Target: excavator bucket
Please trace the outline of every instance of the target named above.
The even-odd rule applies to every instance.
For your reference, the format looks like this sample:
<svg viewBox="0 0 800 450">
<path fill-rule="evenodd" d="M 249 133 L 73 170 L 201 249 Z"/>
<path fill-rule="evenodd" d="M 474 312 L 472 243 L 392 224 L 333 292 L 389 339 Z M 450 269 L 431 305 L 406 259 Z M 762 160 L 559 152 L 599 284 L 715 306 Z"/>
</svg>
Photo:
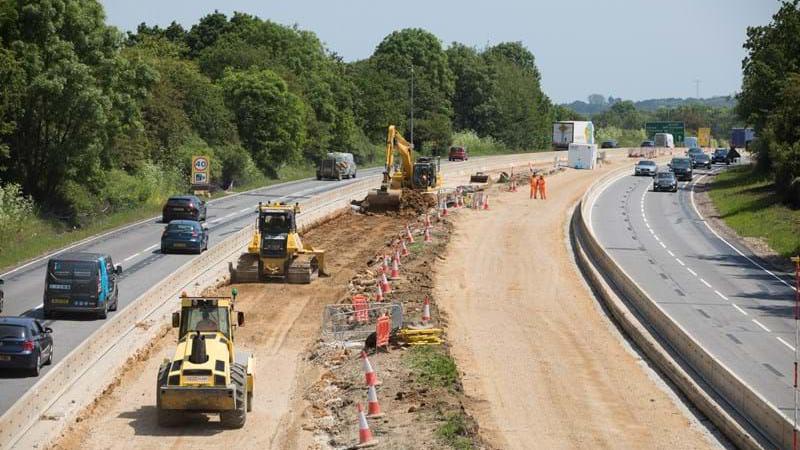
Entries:
<svg viewBox="0 0 800 450">
<path fill-rule="evenodd" d="M 475 174 L 471 175 L 470 180 L 471 183 L 487 183 L 488 181 L 489 175 L 482 172 L 476 172 Z"/>
<path fill-rule="evenodd" d="M 369 192 L 363 204 L 366 210 L 371 211 L 375 211 L 396 210 L 400 208 L 402 196 L 402 191 L 374 189 Z"/>
</svg>

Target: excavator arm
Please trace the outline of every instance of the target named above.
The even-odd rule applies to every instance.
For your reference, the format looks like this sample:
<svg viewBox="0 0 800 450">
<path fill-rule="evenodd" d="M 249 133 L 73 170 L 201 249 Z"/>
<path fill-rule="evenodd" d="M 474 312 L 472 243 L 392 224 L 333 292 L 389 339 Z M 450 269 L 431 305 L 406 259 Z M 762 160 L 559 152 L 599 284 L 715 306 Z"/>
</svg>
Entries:
<svg viewBox="0 0 800 450">
<path fill-rule="evenodd" d="M 412 152 L 413 144 L 408 142 L 399 132 L 394 125 L 390 125 L 388 129 L 386 152 L 386 173 L 388 179 L 384 180 L 386 184 L 393 180 L 399 180 L 401 185 L 412 178 L 413 172 Z M 401 159 L 401 168 L 399 172 L 394 171 L 394 156 L 396 151 Z"/>
</svg>

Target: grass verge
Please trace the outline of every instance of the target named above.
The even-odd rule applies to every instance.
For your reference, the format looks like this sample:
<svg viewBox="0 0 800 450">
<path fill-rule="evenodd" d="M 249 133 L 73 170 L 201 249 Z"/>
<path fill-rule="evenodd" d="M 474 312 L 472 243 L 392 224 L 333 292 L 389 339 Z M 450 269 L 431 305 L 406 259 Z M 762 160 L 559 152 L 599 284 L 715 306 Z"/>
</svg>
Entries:
<svg viewBox="0 0 800 450">
<path fill-rule="evenodd" d="M 445 415 L 445 421 L 437 428 L 436 433 L 439 438 L 447 445 L 452 448 L 460 450 L 470 450 L 474 448 L 472 439 L 470 435 L 466 416 L 461 412 L 454 412 Z"/>
<path fill-rule="evenodd" d="M 741 236 L 763 238 L 772 250 L 784 257 L 800 255 L 800 210 L 793 210 L 782 203 L 775 189 L 774 183 L 770 177 L 754 171 L 752 166 L 741 166 L 718 174 L 712 184 L 709 194 L 723 221 Z"/>
<path fill-rule="evenodd" d="M 407 356 L 410 367 L 412 368 L 419 382 L 434 387 L 444 387 L 451 388 L 458 382 L 458 375 L 455 361 L 439 346 L 420 346 L 411 348 Z"/>
</svg>

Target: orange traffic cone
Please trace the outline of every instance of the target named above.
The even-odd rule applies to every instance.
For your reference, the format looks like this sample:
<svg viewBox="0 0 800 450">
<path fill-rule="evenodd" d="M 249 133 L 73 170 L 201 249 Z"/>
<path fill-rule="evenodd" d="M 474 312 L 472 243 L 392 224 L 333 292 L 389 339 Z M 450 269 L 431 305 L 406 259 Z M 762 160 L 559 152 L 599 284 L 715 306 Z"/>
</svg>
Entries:
<svg viewBox="0 0 800 450">
<path fill-rule="evenodd" d="M 368 407 L 367 418 L 379 418 L 383 416 L 378 400 L 376 390 L 374 386 L 368 386 L 368 397 L 367 401 L 368 403 Z"/>
<path fill-rule="evenodd" d="M 431 222 L 429 214 L 426 213 L 424 221 L 424 225 L 426 228 L 431 226 Z"/>
<path fill-rule="evenodd" d="M 388 280 L 387 281 L 386 273 L 382 271 L 381 276 L 380 287 L 384 294 L 387 294 L 391 292 L 391 287 Z"/>
<path fill-rule="evenodd" d="M 363 361 L 363 370 L 365 374 L 365 380 L 367 386 L 375 386 L 380 384 L 377 378 L 377 375 L 374 371 L 365 351 L 361 351 L 361 357 Z"/>
<path fill-rule="evenodd" d="M 427 243 L 431 243 L 432 241 L 431 233 L 430 231 L 430 227 L 426 227 L 424 233 L 424 242 Z"/>
<path fill-rule="evenodd" d="M 366 417 L 364 413 L 363 408 L 360 403 L 357 405 L 359 428 L 359 443 L 355 448 L 363 448 L 372 447 L 378 444 L 378 440 L 375 440 L 369 427 Z"/>
<path fill-rule="evenodd" d="M 426 296 L 424 300 L 424 304 L 422 316 L 422 320 L 423 324 L 428 322 L 431 320 L 430 311 L 430 301 L 428 297 Z"/>
<path fill-rule="evenodd" d="M 488 194 L 484 196 L 483 210 L 489 210 L 489 198 Z"/>
<path fill-rule="evenodd" d="M 407 225 L 406 228 L 406 235 L 407 239 L 410 243 L 414 243 L 414 238 L 412 233 L 411 232 L 409 225 Z"/>
<path fill-rule="evenodd" d="M 446 199 L 443 203 L 442 216 L 447 216 L 448 214 L 448 209 L 447 202 Z"/>
<path fill-rule="evenodd" d="M 401 277 L 400 276 L 399 266 L 397 258 L 394 258 L 392 264 L 390 279 L 393 280 L 397 280 Z"/>
<path fill-rule="evenodd" d="M 405 257 L 405 256 L 409 256 L 410 253 L 406 245 L 405 241 L 402 241 L 401 246 L 401 255 Z"/>
<path fill-rule="evenodd" d="M 375 299 L 376 302 L 381 302 L 384 300 L 383 291 L 380 285 L 379 284 L 376 288 L 376 292 Z"/>
</svg>

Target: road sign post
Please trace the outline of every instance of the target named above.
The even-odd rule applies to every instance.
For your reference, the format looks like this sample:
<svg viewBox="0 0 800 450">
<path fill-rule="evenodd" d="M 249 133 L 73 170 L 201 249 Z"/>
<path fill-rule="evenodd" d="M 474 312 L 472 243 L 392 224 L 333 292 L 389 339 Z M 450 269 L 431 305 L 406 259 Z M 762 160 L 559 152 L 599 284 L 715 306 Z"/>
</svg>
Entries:
<svg viewBox="0 0 800 450">
<path fill-rule="evenodd" d="M 190 183 L 195 195 L 203 195 L 208 196 L 210 191 L 210 158 L 202 155 L 198 155 L 192 157 L 191 176 Z"/>
</svg>

